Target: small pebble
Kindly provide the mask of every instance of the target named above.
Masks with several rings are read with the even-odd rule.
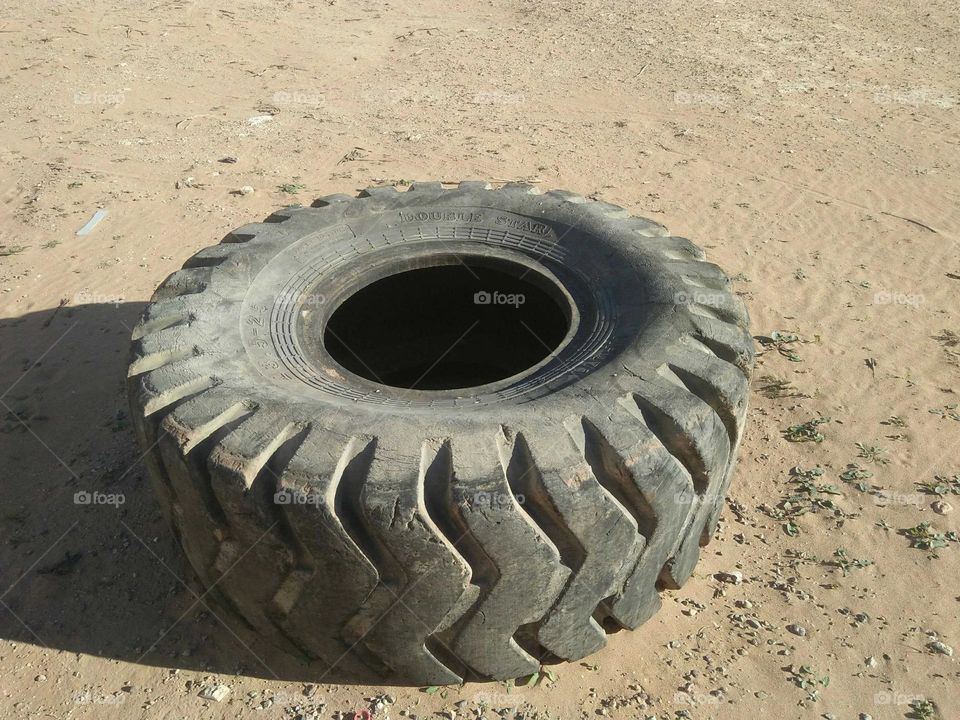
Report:
[[[721,572],[716,574],[715,577],[722,582],[738,585],[742,583],[743,579],[742,573],[738,571],[731,572]]]
[[[206,686],[199,692],[199,697],[206,700],[212,700],[219,703],[223,701],[230,693],[230,688],[225,685],[217,684],[218,685]]]
[[[807,634],[807,630],[803,626],[796,624],[789,624],[786,628],[789,632],[795,635],[802,637]]]
[[[937,513],[941,515],[945,515],[949,513],[953,510],[952,506],[946,501],[935,501],[931,506],[933,510]]]
[[[876,668],[878,665],[878,663],[874,656],[870,656],[865,659],[865,666],[872,668]]]
[[[238,190],[239,194],[244,196],[252,194],[255,192],[252,186],[247,185],[242,187]]]
[[[952,656],[954,651],[952,647],[940,641],[933,641],[926,646],[936,653],[948,656]]]

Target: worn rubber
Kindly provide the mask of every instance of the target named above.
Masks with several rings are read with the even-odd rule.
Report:
[[[199,251],[159,287],[134,331],[128,390],[135,426],[160,503],[200,580],[246,623],[284,652],[309,660],[317,678],[329,671],[386,674],[398,681],[435,685],[475,678],[509,679],[537,672],[544,660],[578,660],[604,647],[610,627],[635,628],[658,610],[661,590],[683,586],[715,530],[743,431],[753,350],[746,311],[724,275],[694,244],[616,206],[561,191],[541,193],[529,186],[466,182],[453,189],[421,182],[404,191],[371,187],[356,198],[337,194],[236,229],[221,244]],[[369,267],[405,267],[432,253],[471,254],[523,262],[568,287],[582,318],[576,337],[528,376],[470,391],[433,393],[392,389],[355,377],[322,357],[303,360],[310,311],[303,298],[340,298]]]

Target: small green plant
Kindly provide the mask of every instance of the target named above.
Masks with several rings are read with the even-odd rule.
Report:
[[[770,399],[794,398],[806,398],[810,396],[797,390],[790,381],[780,379],[770,375],[767,375],[761,378],[762,384],[758,390],[766,397]]]
[[[818,443],[823,441],[826,437],[817,429],[820,425],[831,422],[829,417],[820,417],[801,424],[791,426],[783,431],[784,438],[791,442],[814,442]]]
[[[803,665],[798,668],[791,666],[789,670],[790,676],[790,680],[798,687],[806,691],[808,694],[808,700],[816,701],[819,697],[819,689],[828,687],[830,680],[828,675],[819,676],[819,673],[810,666]]]
[[[817,486],[816,479],[822,477],[824,470],[819,466],[806,470],[798,466],[790,469],[790,483],[796,486],[795,492],[785,499],[783,505],[788,506],[795,504],[807,505],[815,500],[818,493],[822,491],[831,494],[840,494],[834,486]]]
[[[792,362],[802,362],[802,360],[793,348],[789,346],[802,341],[797,334],[774,331],[768,336],[758,336],[757,339],[764,347],[771,347],[777,350],[779,354],[783,356]]]
[[[943,497],[949,494],[960,495],[960,474],[956,474],[949,478],[942,476],[935,476],[934,480],[917,482],[916,484],[921,491],[927,494],[935,495],[939,497]]]
[[[936,531],[930,522],[923,522],[913,527],[901,530],[901,533],[910,539],[910,547],[925,550],[934,550],[946,547],[951,542],[960,542],[960,537],[953,531],[942,533]]]
[[[872,472],[854,463],[850,463],[840,475],[841,479],[848,482],[869,478],[873,476]]]
[[[864,559],[857,559],[849,558],[845,549],[839,548],[833,553],[835,560],[831,563],[839,568],[844,576],[848,575],[851,570],[856,569],[861,569],[873,565],[875,561]]]
[[[955,347],[960,345],[960,334],[948,329],[942,330],[940,335],[934,336],[932,338],[938,341],[946,347]]]
[[[786,534],[792,537],[798,536],[802,530],[794,520],[802,515],[826,510],[838,517],[846,517],[844,511],[838,507],[830,496],[843,495],[835,485],[816,482],[824,473],[824,469],[818,466],[807,470],[797,466],[790,470],[790,491],[775,509],[763,506],[765,514],[777,520],[784,521],[783,529]]]
[[[957,421],[960,421],[960,411],[958,411],[959,404],[951,404],[945,405],[941,408],[933,408],[929,409],[929,413],[938,415],[942,419],[949,419]]]
[[[902,428],[907,427],[906,421],[902,418],[896,415],[892,415],[886,420],[881,422],[882,425],[885,425]]]
[[[59,240],[51,240],[44,243],[41,247],[44,249],[52,249],[58,246],[62,242]]]
[[[868,446],[858,442],[855,444],[859,451],[858,457],[877,464],[885,465],[889,463],[889,459],[882,455],[887,451],[883,448],[878,446]]]
[[[873,477],[873,473],[855,463],[850,463],[840,475],[842,481],[852,484],[863,493],[869,491],[863,480]]]
[[[282,193],[291,194],[297,194],[305,189],[305,185],[298,183],[285,183],[278,186],[278,191]]]
[[[931,701],[923,699],[915,699],[910,702],[909,706],[911,711],[905,716],[913,720],[934,720],[936,717],[936,705]]]
[[[948,364],[955,365],[960,365],[960,351],[953,349],[960,346],[960,334],[948,329],[944,329],[941,334],[933,337],[940,342]]]
[[[4,245],[0,245],[0,257],[12,256],[20,253],[27,249],[27,246],[19,245],[14,245],[8,246]]]
[[[545,683],[547,687],[551,687],[558,681],[558,676],[553,672],[547,668],[541,667],[540,671],[532,673],[525,681],[520,682],[517,686],[524,687],[532,687],[541,686]]]

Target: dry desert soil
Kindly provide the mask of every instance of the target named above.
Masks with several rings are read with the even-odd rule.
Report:
[[[542,718],[960,718],[960,538],[956,535],[960,501],[960,121],[960,11],[955,3],[705,1],[630,3],[610,0],[347,2],[33,0],[0,8],[0,572],[0,718],[89,718]],[[154,500],[130,428],[124,385],[131,328],[155,287],[195,251],[278,208],[329,194],[427,180],[527,181],[542,189],[563,188],[623,206],[697,242],[730,276],[750,311],[758,355],[746,433],[723,521],[692,579],[642,629],[612,634],[605,649],[583,662],[550,666],[537,678],[445,688],[361,686],[293,675],[261,660],[256,639],[226,629],[215,606],[198,601],[189,573]],[[115,504],[78,504],[82,491],[115,498]],[[99,208],[107,213],[88,234],[77,234]]]

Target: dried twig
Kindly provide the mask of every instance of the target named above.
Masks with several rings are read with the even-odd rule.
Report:
[[[935,229],[917,220],[907,217],[884,211],[881,211],[881,214],[900,219],[929,231],[935,234],[940,234]]]

